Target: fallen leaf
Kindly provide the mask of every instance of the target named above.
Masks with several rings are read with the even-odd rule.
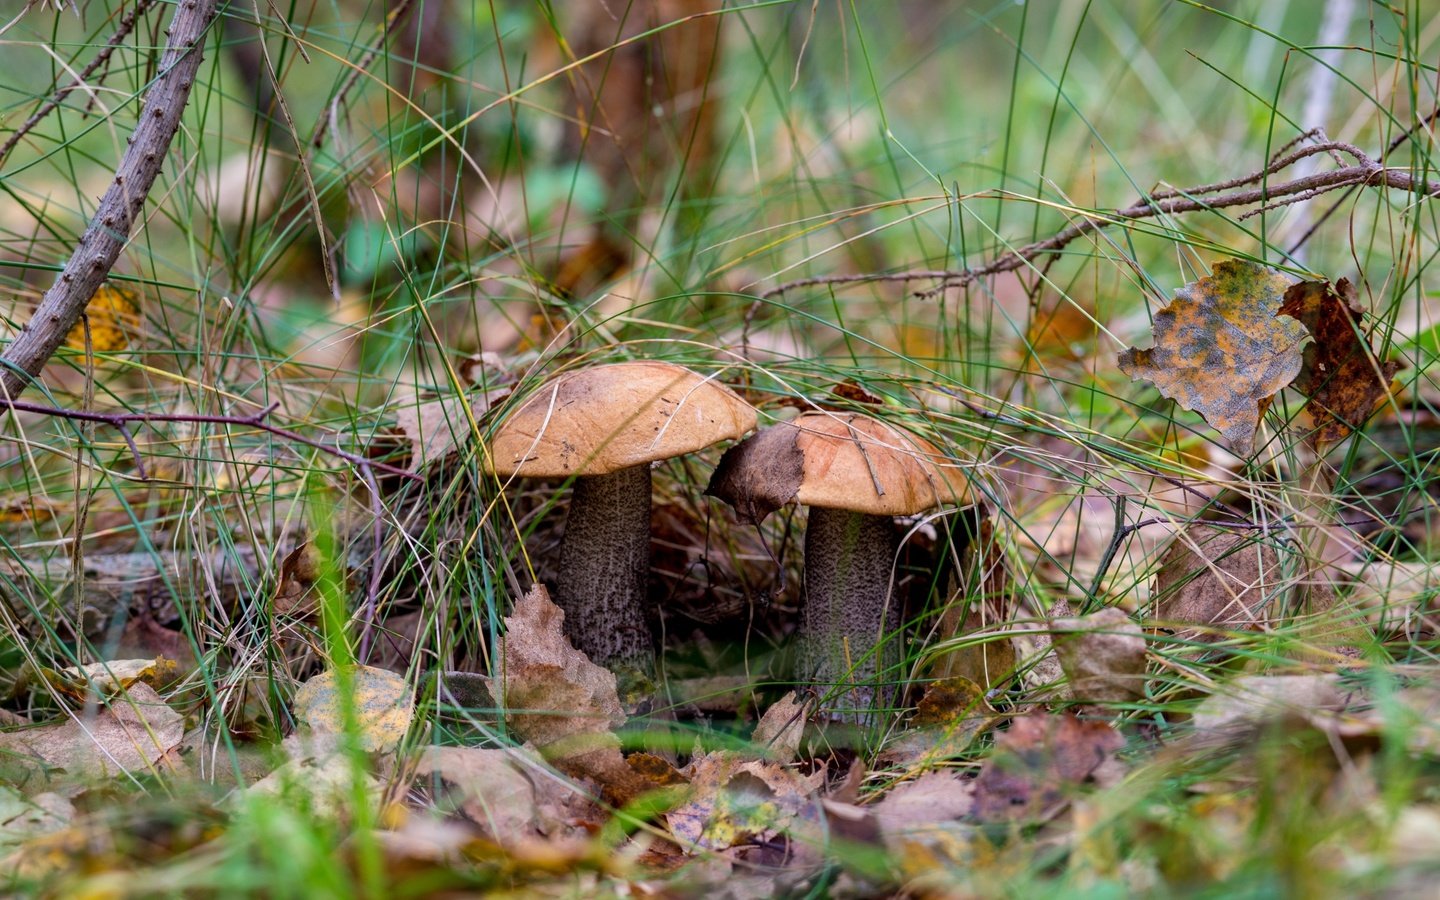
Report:
[[[453,396],[421,401],[417,399],[396,411],[396,425],[410,444],[409,467],[410,471],[418,471],[453,454],[473,433],[472,418],[477,421],[483,418],[492,406],[509,395],[510,389],[483,390],[467,393],[463,399]]]
[[[1301,322],[1315,340],[1304,350],[1303,366],[1292,385],[1309,399],[1305,408],[1313,429],[1307,439],[1316,445],[1338,442],[1362,425],[1388,393],[1393,376],[1405,365],[1397,360],[1379,362],[1360,331],[1362,312],[1356,305],[1354,288],[1346,278],[1333,285],[1327,281],[1310,281],[1294,284],[1287,290],[1280,312]]]
[[[454,790],[451,799],[471,822],[475,823],[486,837],[503,846],[527,839],[538,839],[542,836],[536,789],[528,770],[544,767],[539,757],[524,759],[524,751],[493,748],[429,747],[422,756],[416,770],[417,778],[442,782]]]
[[[568,775],[594,779],[613,802],[624,804],[653,786],[626,764],[613,729],[627,721],[618,697],[615,674],[591,662],[563,636],[563,612],[551,601],[544,586],[537,584],[517,601],[509,618],[501,649],[502,700],[513,732],[537,747],[542,756]]]
[[[1177,629],[1175,636],[1180,639],[1210,643],[1223,637],[1215,629],[1257,630],[1268,618],[1267,609],[1276,598],[1282,576],[1276,551],[1250,531],[1228,531],[1211,525],[1193,524],[1179,534],[1161,558],[1156,576],[1154,616],[1162,624],[1192,624],[1202,627]]]
[[[114,660],[55,670],[42,668],[41,673],[51,688],[84,702],[92,693],[102,697],[112,697],[139,682],[156,689],[165,685],[177,672],[177,663],[171,659],[159,657],[151,659],[134,659]]]
[[[800,428],[790,427],[763,428],[747,439],[730,446],[722,456],[704,493],[729,503],[741,519],[752,524],[758,524],[771,513],[790,502],[797,495],[804,476],[805,458],[797,443],[801,433]]]
[[[1199,705],[1192,716],[1196,731],[1212,731],[1247,724],[1261,724],[1288,716],[1307,718],[1316,713],[1339,711],[1345,707],[1344,697],[1338,686],[1338,676],[1333,674],[1312,675],[1264,675],[1242,676],[1225,685]]]
[[[824,783],[825,775],[823,768],[808,778],[772,762],[746,759],[736,752],[714,751],[696,757],[681,773],[691,784],[692,792],[688,800],[665,815],[671,833],[684,844],[708,850],[722,850],[744,844],[765,843],[789,831],[805,811],[820,816],[814,795]]]
[[[997,739],[994,753],[983,765],[975,781],[974,815],[983,821],[1001,821],[1023,819],[1044,820],[1054,814],[1078,788],[1098,772],[1124,744],[1124,739],[1108,722],[1080,719],[1070,714],[1051,715],[1036,711],[1015,719],[1008,730]]]
[[[963,778],[951,771],[937,771],[924,774],[914,781],[903,783],[890,790],[880,802],[873,806],[874,814],[888,842],[907,834],[925,830],[934,825],[963,818],[969,814],[974,804],[976,780]]]
[[[184,718],[167,706],[151,687],[137,681],[93,714],[76,715],[58,724],[48,724],[16,732],[0,733],[0,753],[11,752],[40,758],[50,766],[85,775],[143,771],[151,768],[167,753],[179,744],[184,735]]]
[[[1146,379],[1183,408],[1198,412],[1222,434],[1235,453],[1248,457],[1261,418],[1272,397],[1295,379],[1302,366],[1301,346],[1311,338],[1304,325],[1292,318],[1276,316],[1291,279],[1259,264],[1238,260],[1218,262],[1212,274],[1177,289],[1174,301],[1154,315],[1154,346],[1150,349],[1129,348],[1119,355],[1119,368],[1133,379]]]
[[[1146,646],[1142,630],[1123,610],[1112,607],[1078,618],[1056,620],[1053,624],[1055,649],[1074,696],[1091,703],[1126,703],[1143,697],[1146,671]]]
[[[307,601],[312,587],[321,575],[321,559],[319,551],[311,540],[303,540],[282,559],[280,576],[273,603],[274,611],[280,615],[302,615],[312,613],[318,604],[318,600]]]
[[[807,718],[805,704],[797,702],[795,692],[791,691],[770,707],[762,717],[752,734],[752,743],[765,748],[767,757],[781,764],[793,761],[797,753]]]
[[[976,737],[989,728],[996,716],[981,687],[971,680],[962,676],[953,676],[933,682],[927,686],[907,729],[899,732],[884,748],[879,755],[880,760],[888,764],[908,767],[959,756],[968,749]]]
[[[364,666],[354,666],[349,673],[349,686],[359,745],[368,752],[386,753],[399,746],[410,726],[414,712],[412,691],[403,677],[387,670]],[[346,730],[344,697],[341,692],[345,686],[336,671],[329,670],[310,679],[297,690],[294,700],[296,718],[311,734],[323,738],[342,735]]]
[[[140,310],[137,296],[128,289],[106,284],[97,290],[87,306],[84,315],[88,322],[92,348],[95,353],[112,353],[125,349],[129,344],[130,336],[138,331],[140,323]],[[66,345],[73,350],[84,352],[86,348],[85,331],[86,321],[81,321],[74,326],[66,336]]]
[[[0,851],[6,850],[39,835],[52,833],[68,826],[75,816],[75,809],[71,802],[58,794],[46,792],[28,799],[11,787],[0,785]]]

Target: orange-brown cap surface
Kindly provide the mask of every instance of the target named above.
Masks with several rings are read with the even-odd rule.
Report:
[[[878,420],[860,414],[808,412],[787,423],[772,426],[726,451],[706,491],[730,503],[742,517],[755,523],[792,499],[805,505],[886,516],[911,515],[940,505],[962,505],[970,502],[968,481],[958,465],[927,441]]]
[[[911,515],[942,505],[958,505],[968,502],[968,480],[957,465],[928,441],[865,415],[809,412],[792,421],[799,431],[795,444],[804,457],[803,477],[795,499],[803,505],[840,509],[876,515]]]
[[[738,439],[756,426],[756,411],[729,388],[678,365],[654,361],[637,361],[594,366],[565,373],[544,384],[499,426],[489,450],[495,474],[554,477],[599,475],[692,452],[724,440]]]

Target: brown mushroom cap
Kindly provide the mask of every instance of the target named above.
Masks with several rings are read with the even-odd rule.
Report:
[[[681,366],[659,361],[637,361],[594,366],[565,373],[546,383],[500,425],[489,448],[494,473],[502,476],[557,477],[601,475],[699,450],[723,440],[738,439],[756,426],[756,411],[729,388]]]
[[[799,431],[795,445],[803,456],[803,476],[795,498],[803,505],[885,516],[913,515],[941,505],[962,505],[969,502],[969,483],[958,465],[928,441],[873,418],[857,414],[806,412],[791,422]]]

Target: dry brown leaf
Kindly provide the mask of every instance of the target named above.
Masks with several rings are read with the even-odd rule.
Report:
[[[475,823],[486,837],[498,844],[508,846],[527,839],[540,839],[545,832],[534,773],[546,773],[542,761],[523,750],[489,748],[429,747],[421,758],[416,773],[418,779],[432,778],[454,788],[452,799],[469,820]],[[544,798],[552,804],[558,799],[547,788]],[[541,775],[547,781],[555,779]]]
[[[752,734],[752,742],[765,748],[767,758],[782,764],[793,761],[797,753],[807,718],[805,704],[797,701],[795,692],[791,691],[770,707],[762,717]]]
[[[903,783],[890,790],[880,802],[873,807],[874,814],[888,843],[909,833],[920,832],[940,823],[961,819],[969,814],[974,804],[976,780],[963,778],[951,771],[937,771],[924,774],[914,781]]]
[[[1163,625],[1188,623],[1203,627],[1176,630],[1177,639],[1211,642],[1220,638],[1215,629],[1256,630],[1268,619],[1267,609],[1276,598],[1282,575],[1276,551],[1255,533],[1230,531],[1209,525],[1195,523],[1179,534],[1160,560],[1155,587],[1155,618]]]
[[[618,698],[615,674],[591,662],[563,636],[563,612],[551,601],[544,586],[537,584],[516,602],[511,615],[505,619],[506,633],[502,646],[503,701],[511,728],[560,770],[574,776],[594,779],[614,803],[626,802],[653,786],[626,764],[614,729],[627,721]]]
[[[93,714],[80,714],[61,723],[44,725],[22,731],[0,734],[0,752],[10,752],[39,758],[49,765],[75,774],[88,775],[142,771],[150,768],[180,743],[184,735],[184,719],[165,704],[152,688],[138,681],[122,694],[115,697]]]
[[[1239,259],[1219,262],[1211,275],[1177,289],[1174,301],[1154,315],[1154,346],[1150,349],[1131,348],[1119,354],[1119,368],[1133,379],[1145,378],[1185,409],[1198,412],[1222,434],[1235,453],[1248,457],[1262,415],[1274,395],[1293,381],[1302,366],[1301,347],[1310,337],[1304,325],[1289,317],[1277,317],[1290,278],[1266,267]]]
[[[1317,446],[1342,440],[1364,423],[1388,393],[1393,376],[1405,365],[1397,360],[1379,362],[1359,330],[1363,312],[1356,306],[1354,288],[1346,278],[1333,285],[1325,281],[1310,281],[1294,284],[1287,290],[1280,312],[1303,323],[1315,340],[1304,351],[1303,366],[1292,385],[1309,400],[1305,408],[1313,429],[1308,439]]]
[[[280,576],[273,603],[274,611],[280,615],[307,615],[313,612],[318,605],[318,600],[312,599],[307,602],[312,587],[321,575],[321,559],[319,551],[311,540],[304,540],[293,549],[282,560]]]
[[[805,458],[797,443],[801,433],[800,428],[788,427],[763,428],[747,439],[733,445],[724,453],[705,490],[706,495],[716,497],[730,504],[743,521],[758,524],[771,513],[793,500],[799,491],[804,475]]]
[[[910,723],[911,727],[897,734],[879,754],[880,760],[890,765],[910,766],[929,763],[961,755],[995,720],[996,715],[985,696],[985,691],[971,680],[962,676],[954,676],[928,684]]]
[[[692,794],[686,802],[664,816],[672,834],[685,845],[711,850],[722,850],[748,843],[764,843],[790,830],[803,814],[819,815],[815,795],[824,783],[825,773],[823,768],[807,778],[772,762],[748,760],[739,754],[726,751],[715,751],[699,756],[680,772],[691,782]]]
[[[1123,738],[1108,722],[1079,719],[1070,714],[1052,715],[1036,712],[1015,719],[1009,729],[997,739],[995,752],[984,764],[975,781],[974,815],[985,821],[1028,819],[1044,820],[1054,814],[1077,788],[1098,772],[1124,744]]]
[[[1285,717],[1307,719],[1317,713],[1341,711],[1345,705],[1344,696],[1338,686],[1338,676],[1333,674],[1312,675],[1260,675],[1239,677],[1200,704],[1193,714],[1193,721],[1197,731],[1212,731],[1236,726],[1262,724]]]
[[[369,752],[388,752],[398,747],[410,726],[414,712],[412,691],[403,677],[387,670],[357,665],[349,673],[351,696],[360,747]],[[341,678],[333,669],[310,678],[297,692],[294,699],[296,719],[313,734],[322,738],[344,734],[346,729]]]
[[[1084,617],[1056,620],[1053,624],[1055,649],[1075,697],[1093,703],[1125,703],[1143,697],[1146,671],[1146,646],[1142,630],[1125,612],[1117,608],[1106,608]]]
[[[102,697],[111,697],[128,689],[138,682],[154,688],[161,688],[176,675],[177,663],[171,659],[159,657],[151,659],[128,659],[114,660],[55,670],[44,668],[40,670],[50,687],[73,698],[83,701],[93,693]]]

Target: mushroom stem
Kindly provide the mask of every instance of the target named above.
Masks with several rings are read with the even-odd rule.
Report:
[[[653,673],[654,651],[645,614],[650,540],[651,477],[649,464],[640,464],[610,473],[576,478],[562,546],[556,588],[556,602],[565,613],[565,632],[574,645],[599,665],[612,666],[617,663],[634,668],[647,675]]]
[[[801,622],[800,662],[803,672],[824,687],[845,683],[854,684],[836,704],[845,719],[865,722],[878,697],[883,700],[891,693],[883,688],[877,693],[874,675],[888,667],[888,658],[895,654],[876,649],[885,630],[893,629],[899,617],[890,598],[891,570],[899,548],[891,518],[812,506],[806,528],[805,551],[805,598]]]

